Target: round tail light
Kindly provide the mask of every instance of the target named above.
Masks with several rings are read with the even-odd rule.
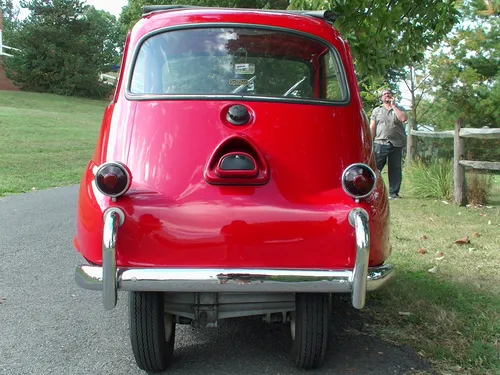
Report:
[[[129,171],[123,164],[116,162],[108,162],[101,165],[97,170],[95,174],[95,181],[97,189],[104,195],[115,198],[125,194],[129,188],[131,183],[131,177]]]
[[[357,199],[366,197],[372,193],[375,187],[376,181],[376,176],[373,170],[365,164],[353,164],[346,168],[342,176],[342,185],[344,190],[348,195]]]

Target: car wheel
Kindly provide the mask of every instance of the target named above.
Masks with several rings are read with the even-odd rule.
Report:
[[[296,294],[296,311],[291,315],[290,325],[290,329],[292,340],[291,358],[294,365],[303,369],[311,369],[320,367],[324,364],[328,343],[328,337],[331,309],[330,310],[331,298],[330,294],[314,294],[305,293],[301,294]]]
[[[164,306],[163,293],[145,292],[130,292],[129,299],[130,338],[133,352],[138,367],[147,372],[160,372],[165,371],[172,361],[175,337],[175,320],[173,315],[164,313]]]

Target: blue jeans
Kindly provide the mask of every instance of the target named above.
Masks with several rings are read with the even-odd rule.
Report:
[[[391,144],[383,144],[375,143],[374,147],[377,169],[382,171],[387,161],[388,166],[389,188],[389,195],[399,195],[402,179],[402,147],[396,147]]]

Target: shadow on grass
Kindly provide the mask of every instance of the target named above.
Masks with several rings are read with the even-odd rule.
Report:
[[[443,280],[426,272],[406,272],[402,269],[386,287],[371,294],[368,299],[367,308],[362,314],[374,323],[374,330],[384,337],[408,344],[432,361],[437,363],[438,367],[467,369],[472,374],[500,374],[500,297],[487,290],[475,287],[468,283],[462,283]]]

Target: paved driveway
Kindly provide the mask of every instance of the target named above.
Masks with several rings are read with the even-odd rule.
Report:
[[[18,195],[0,199],[0,375],[91,374],[146,374],[136,368],[129,341],[127,315],[127,295],[120,292],[118,306],[109,313],[102,308],[100,293],[78,289],[74,281],[74,266],[83,261],[72,247],[77,186]],[[175,350],[175,361],[168,374],[238,374],[247,375],[307,374],[291,367],[288,360],[289,337],[285,326],[272,326],[253,318],[223,321],[219,328],[194,330],[189,326],[179,326]],[[335,304],[330,349],[326,365],[314,374],[347,374],[370,375],[406,374],[427,366],[408,348],[394,346],[362,334],[363,322],[345,300],[337,299]]]

